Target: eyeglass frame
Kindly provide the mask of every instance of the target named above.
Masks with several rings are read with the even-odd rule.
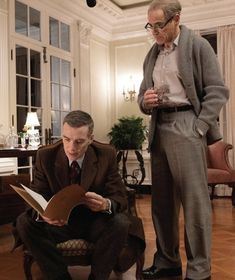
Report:
[[[157,22],[153,24],[155,25],[150,24],[152,23],[147,22],[144,28],[148,31],[152,31],[157,29],[161,29],[161,30],[171,21],[172,21],[176,14],[174,14],[174,15],[169,18],[169,19],[164,22]]]

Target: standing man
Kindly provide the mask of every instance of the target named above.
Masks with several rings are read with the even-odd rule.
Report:
[[[187,257],[186,280],[201,280],[211,279],[211,207],[208,193],[206,147],[221,138],[217,124],[217,120],[221,109],[228,99],[229,93],[223,82],[216,57],[208,42],[200,36],[196,36],[193,31],[180,24],[181,6],[178,0],[153,0],[150,5],[148,11],[148,22],[145,27],[153,36],[155,43],[147,55],[144,62],[144,75],[138,98],[139,107],[143,113],[151,115],[151,119],[149,139],[149,147],[151,154],[152,182],[152,218],[157,238],[156,243],[157,250],[154,256],[153,265],[143,271],[143,279],[158,279],[164,277],[178,276],[182,275],[182,266],[179,251],[179,216],[180,208],[182,204],[185,224],[185,248]]]
[[[128,216],[125,212],[127,206],[126,191],[118,172],[115,149],[111,146],[93,141],[93,130],[94,124],[90,115],[80,110],[70,112],[63,121],[62,140],[55,144],[39,149],[37,153],[34,175],[31,188],[42,195],[48,200],[58,191],[71,184],[80,184],[85,191],[84,204],[74,208],[66,225],[64,220],[53,220],[44,216],[40,217],[31,209],[19,216],[16,225],[17,231],[22,241],[38,263],[45,278],[49,280],[67,280],[72,279],[68,272],[67,267],[61,254],[56,247],[56,244],[71,239],[82,238],[95,244],[95,248],[92,254],[90,280],[108,280],[109,276],[113,269],[126,270],[135,262],[136,258],[135,254],[142,254],[145,246],[143,230],[141,220],[136,217]],[[124,248],[129,248],[134,250],[128,251],[129,260],[121,258]]]

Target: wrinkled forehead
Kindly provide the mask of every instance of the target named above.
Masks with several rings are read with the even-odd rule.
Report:
[[[148,21],[151,22],[159,22],[157,21],[161,22],[165,20],[165,16],[163,10],[159,8],[160,9],[154,9],[149,11],[148,14]]]

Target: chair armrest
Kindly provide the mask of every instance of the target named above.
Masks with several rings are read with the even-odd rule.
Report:
[[[229,150],[233,149],[233,145],[226,143],[222,141],[219,141],[209,146],[208,147],[208,155],[207,153],[208,159],[208,168],[225,170],[229,172],[231,172],[233,169],[229,161]]]

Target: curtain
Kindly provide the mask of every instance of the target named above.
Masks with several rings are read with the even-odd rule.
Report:
[[[223,109],[220,116],[220,125],[222,134],[225,141],[234,145],[233,153],[230,153],[230,161],[235,167],[235,112],[234,108],[235,104],[235,25],[231,26],[227,26],[219,27],[217,35],[218,51],[218,57],[221,67],[224,78],[225,83],[228,87],[230,91],[230,96],[229,100],[226,105]]]
[[[218,27],[217,32],[217,50],[218,58],[226,86],[230,89],[230,96],[229,100],[221,112],[220,117],[220,126],[221,132],[225,141],[234,145],[234,149],[230,152],[229,157],[230,162],[234,168],[235,166],[235,112],[234,108],[235,104],[235,25],[227,26]],[[217,195],[227,195],[231,194],[231,188],[226,186],[222,186],[217,189]]]

